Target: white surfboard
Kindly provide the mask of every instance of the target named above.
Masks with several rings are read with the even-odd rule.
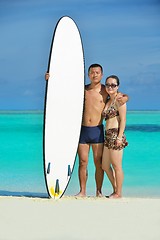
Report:
[[[44,117],[44,167],[47,190],[48,190],[49,196],[56,199],[61,197],[64,193],[70,179],[76,157],[80,133],[83,110],[84,94],[84,59],[82,43],[80,34],[76,24],[70,17],[65,16],[60,19],[57,24],[54,32],[51,47],[48,68],[48,72],[50,73],[50,77],[46,84],[45,112]]]

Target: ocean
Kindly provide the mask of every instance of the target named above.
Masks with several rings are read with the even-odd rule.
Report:
[[[44,197],[48,197],[45,182],[43,166],[43,111],[0,111],[0,196],[21,196]],[[125,132],[129,145],[124,149],[123,162],[124,177],[123,190],[123,197],[148,197],[155,198],[160,197],[160,158],[159,154],[160,150],[160,111],[127,111],[127,123]],[[88,169],[87,195],[91,196],[95,196],[96,189],[95,186],[95,168],[93,162],[92,150],[90,151]],[[78,158],[77,156],[71,179],[64,195],[74,195],[79,192],[78,169]],[[103,194],[107,196],[111,193],[112,189],[106,175],[105,174],[103,185]]]

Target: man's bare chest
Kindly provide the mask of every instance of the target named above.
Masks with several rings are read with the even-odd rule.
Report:
[[[104,98],[101,93],[94,91],[85,91],[85,102],[90,103],[96,103],[98,104],[102,103],[103,105],[104,101]]]

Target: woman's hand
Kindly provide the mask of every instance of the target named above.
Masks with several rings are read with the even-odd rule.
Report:
[[[116,143],[115,141],[116,146],[121,146],[122,142],[122,139],[118,137],[117,136]]]

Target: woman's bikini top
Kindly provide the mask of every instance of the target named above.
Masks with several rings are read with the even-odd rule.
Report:
[[[102,114],[106,121],[107,120],[111,118],[115,118],[113,117],[119,116],[119,112],[116,107],[115,103],[115,99],[112,104],[111,102],[111,105],[107,108],[109,109],[104,110],[102,113]]]

